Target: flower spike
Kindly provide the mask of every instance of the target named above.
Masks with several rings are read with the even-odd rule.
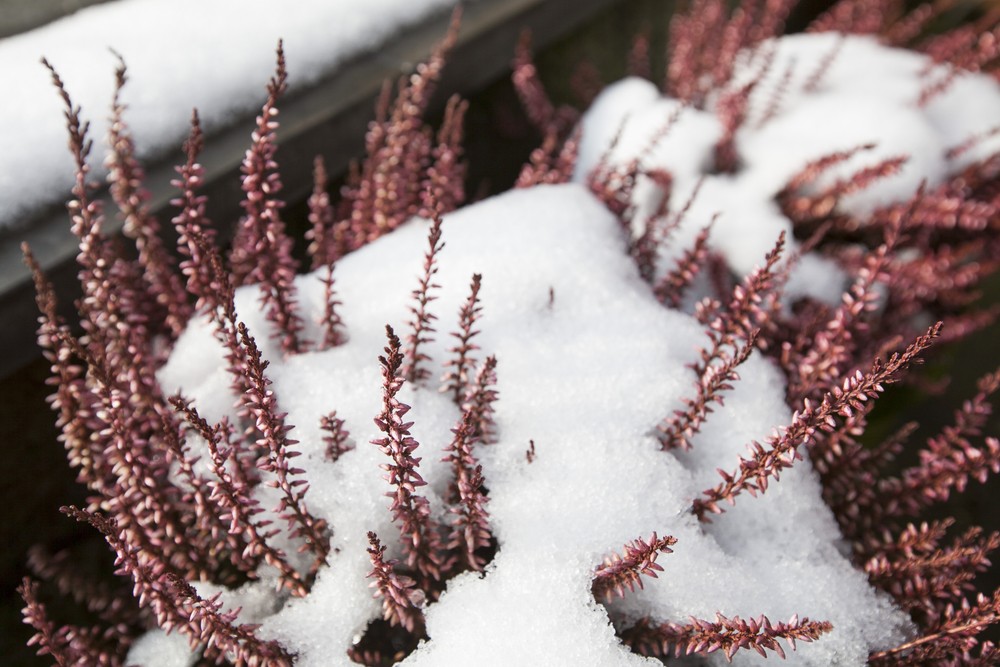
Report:
[[[408,566],[416,568],[425,579],[436,581],[441,577],[441,547],[436,526],[431,519],[429,501],[416,490],[427,484],[417,470],[420,458],[413,455],[419,444],[409,430],[413,423],[404,420],[411,407],[398,400],[397,395],[404,383],[401,371],[403,360],[400,341],[391,327],[386,325],[388,344],[384,349],[385,355],[379,357],[383,380],[383,405],[381,413],[374,420],[376,425],[385,436],[371,441],[392,461],[382,466],[387,473],[384,477],[394,489],[387,495],[393,499],[391,509],[394,520],[398,523]]]
[[[624,597],[626,590],[634,591],[636,587],[643,588],[642,575],[654,578],[664,569],[655,562],[660,553],[673,553],[669,547],[676,543],[677,539],[669,535],[659,539],[654,532],[648,543],[641,538],[625,544],[625,556],[614,553],[595,569],[592,590],[595,598],[608,602],[615,596]]]

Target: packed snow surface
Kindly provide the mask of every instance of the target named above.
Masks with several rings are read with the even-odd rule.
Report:
[[[428,347],[435,379],[403,390],[432,509],[442,522],[450,467],[441,461],[460,412],[438,386],[472,273],[484,275],[478,358],[498,356],[497,443],[478,445],[498,552],[483,574],[467,573],[452,579],[441,599],[425,608],[428,638],[402,665],[657,665],[631,653],[616,639],[607,611],[590,593],[594,567],[628,541],[657,534],[677,537],[674,553],[660,555],[661,576],[612,606],[618,618],[684,621],[724,614],[784,621],[795,615],[833,622],[834,631],[787,654],[789,665],[863,665],[870,651],[896,646],[913,632],[906,617],[853,567],[808,460],[799,462],[757,499],[746,495],[710,524],[699,524],[690,511],[691,501],[720,480],[717,469],[734,470],[751,440],[764,438],[790,418],[781,375],[767,360],[753,355],[740,370],[741,380],[695,438],[691,452],[662,452],[652,429],[695,391],[689,364],[708,341],[694,318],[661,307],[627,255],[625,234],[611,214],[579,183],[512,191],[445,216],[435,312],[437,339]],[[861,38],[814,35],[778,40],[774,65],[754,96],[747,128],[736,137],[742,166],[734,175],[706,174],[721,126],[710,112],[686,108],[673,130],[644,156],[645,164],[669,169],[676,180],[671,206],[679,208],[700,178],[705,183],[672,247],[683,249],[713,214],[720,213],[711,241],[738,274],[748,272],[791,224],[773,202],[774,196],[806,161],[873,141],[876,145],[827,178],[839,178],[889,155],[911,156],[903,172],[840,204],[855,214],[908,197],[924,178],[933,184],[962,165],[944,152],[1000,119],[1000,97],[995,82],[967,75],[925,107],[915,106],[926,59]],[[388,323],[405,336],[411,300],[423,259],[429,222],[417,219],[337,263],[336,279],[349,341],[336,348],[284,358],[267,336],[254,286],[238,291],[238,310],[265,348],[281,409],[287,412],[311,484],[307,505],[333,527],[332,556],[307,597],[269,607],[266,580],[223,597],[297,655],[301,667],[349,665],[346,651],[381,610],[369,586],[366,531],[374,530],[398,558],[398,528],[391,523],[382,453],[370,441],[381,436],[372,420],[382,409],[379,364]],[[624,129],[609,158],[623,164],[639,153],[677,105],[646,82],[628,79],[606,90],[583,120],[579,179],[607,152],[612,136]],[[233,401],[221,349],[204,320],[188,328],[160,375],[166,392],[182,390],[210,420],[231,413]],[[842,288],[837,270],[808,255],[799,269],[799,289],[835,298]],[[333,464],[325,459],[319,418],[336,409],[356,447]],[[151,632],[132,650],[135,660],[163,652],[151,665],[190,665],[172,637]],[[314,321],[322,312],[322,284],[315,274],[297,280],[304,312]],[[790,62],[799,62],[773,120],[757,123],[770,94]],[[812,94],[799,90],[817,61],[841,40],[839,55]],[[641,183],[633,203],[649,211],[656,196],[650,183]],[[745,650],[733,662],[747,666],[763,659]],[[996,147],[983,144],[960,160],[971,160]],[[525,459],[530,440],[537,446],[533,463]]]
[[[73,163],[66,148],[63,105],[39,59],[44,56],[57,68],[74,100],[93,123],[93,136],[101,140],[105,135],[117,61],[112,49],[125,59],[132,77],[123,94],[128,119],[142,156],[155,156],[179,145],[188,130],[191,109],[197,107],[208,130],[260,106],[268,76],[274,67],[274,52],[279,38],[283,38],[292,88],[314,81],[351,56],[375,49],[394,34],[431,13],[455,5],[457,0],[299,0],[287,8],[262,0],[120,0],[86,9],[31,32],[0,40],[0,87],[5,93],[0,116],[0,227],[14,224],[35,207],[65,200],[72,184]]]

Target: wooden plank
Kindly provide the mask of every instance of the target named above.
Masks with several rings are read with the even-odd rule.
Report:
[[[16,35],[31,30],[62,18],[88,6],[105,3],[110,0],[61,0],[57,2],[33,0],[0,0],[0,38]]]

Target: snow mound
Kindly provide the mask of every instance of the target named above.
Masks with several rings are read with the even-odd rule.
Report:
[[[685,367],[707,341],[694,318],[662,307],[636,272],[617,221],[582,186],[570,184],[510,192],[446,216],[438,280],[442,288],[433,304],[441,333],[428,350],[438,375],[448,357],[449,314],[458,313],[472,273],[483,274],[480,347],[498,358],[497,443],[476,446],[489,490],[491,525],[500,549],[483,576],[471,573],[453,579],[440,599],[426,608],[428,639],[403,665],[451,665],[475,655],[477,664],[634,665],[655,663],[630,653],[616,638],[607,613],[590,592],[594,567],[626,542],[655,533],[677,537],[674,553],[661,556],[662,577],[618,606],[620,614],[679,621],[721,613],[786,620],[795,613],[833,622],[835,631],[788,654],[793,665],[863,664],[869,651],[903,639],[908,620],[841,555],[838,530],[807,462],[800,463],[763,497],[745,500],[706,528],[690,512],[690,502],[717,479],[716,467],[734,467],[749,442],[789,419],[780,374],[763,359],[751,358],[740,374],[744,377],[684,457],[661,451],[652,429],[692,391],[693,377]],[[382,402],[377,357],[385,343],[384,324],[405,332],[406,309],[420,269],[428,222],[417,220],[338,262],[337,281],[350,341],[340,347],[283,359],[271,349],[273,387],[295,430],[310,484],[309,507],[332,525],[334,555],[307,598],[288,601],[277,614],[263,619],[262,633],[298,653],[298,666],[347,664],[350,643],[380,611],[367,586],[366,530],[375,530],[398,556],[398,529],[391,524],[380,450],[367,442],[381,435],[372,422]],[[207,324],[191,326],[160,375],[166,391],[180,389],[214,419],[231,406],[222,354]],[[404,391],[432,506],[441,520],[449,467],[439,461],[460,412],[433,383]],[[333,464],[324,459],[319,419],[335,408],[358,445]],[[317,275],[300,277],[298,287],[308,313],[321,314],[322,287]],[[249,288],[239,294],[240,313],[253,331],[267,330]],[[524,453],[533,439],[537,457],[529,464]],[[753,664],[756,656],[740,654],[738,664]]]

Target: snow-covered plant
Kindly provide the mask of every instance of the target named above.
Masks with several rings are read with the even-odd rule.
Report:
[[[388,86],[366,137],[367,155],[333,202],[321,159],[309,204],[311,273],[300,275],[282,219],[274,141],[286,74],[281,51],[243,168],[244,214],[226,257],[205,214],[197,115],[177,179],[178,270],[143,203],[141,175],[118,101],[113,106],[111,184],[139,258],[128,261],[102,232],[103,212],[90,194],[87,128],[60,81],[78,174],[69,208],[80,245],[81,333],[58,317],[52,290],[30,255],[41,313],[39,341],[53,367],[54,407],[70,461],[92,494],[87,507],[63,510],[104,534],[133,590],[133,599],[78,585],[64,555],[33,554],[35,574],[79,595],[98,620],[90,627],[53,621],[32,578],[21,589],[36,644],[60,665],[339,665],[641,665],[685,654],[749,664],[775,656],[808,665],[995,664],[1000,652],[977,636],[1000,619],[1000,593],[976,595],[974,585],[1000,538],[924,512],[1000,468],[1000,441],[983,433],[1000,373],[987,374],[947,429],[923,443],[911,443],[912,427],[875,443],[862,438],[876,400],[890,383],[906,381],[929,347],[958,339],[992,321],[995,312],[973,309],[977,286],[1000,262],[1000,85],[985,71],[998,55],[997,27],[977,25],[924,37],[939,3],[903,13],[901,3],[840,0],[802,35],[779,36],[793,0],[745,1],[730,13],[723,0],[697,0],[672,20],[664,85],[632,77],[605,89],[584,116],[550,103],[523,41],[515,57],[514,83],[544,139],[510,192],[463,207],[462,101],[451,101],[437,135],[421,120],[455,34],[392,95]],[[649,72],[641,37],[630,59],[638,72]],[[915,465],[893,463],[907,445],[919,451]]]

